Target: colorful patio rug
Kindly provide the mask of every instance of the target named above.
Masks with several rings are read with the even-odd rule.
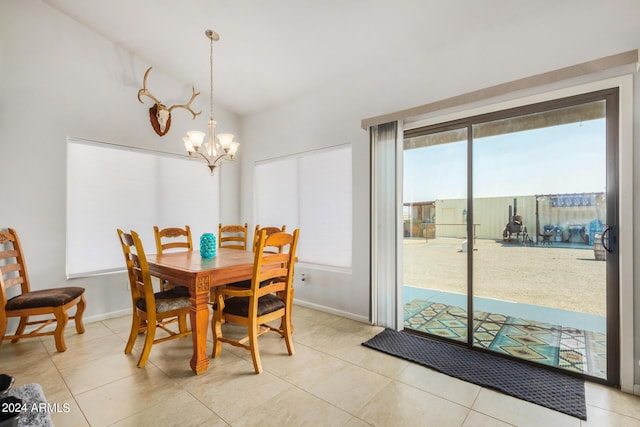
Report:
[[[473,318],[474,345],[497,352],[540,363],[574,371],[601,378],[606,378],[606,338],[604,334],[556,325],[480,311],[475,311]],[[404,327],[410,329],[465,342],[467,338],[467,314],[464,308],[431,301],[415,299],[404,305]]]

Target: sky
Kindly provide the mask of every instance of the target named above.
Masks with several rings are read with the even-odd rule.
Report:
[[[487,197],[594,192],[605,191],[606,173],[605,160],[606,156],[605,119],[588,121],[494,136],[474,140],[474,197]],[[466,156],[466,140],[437,146],[418,148],[404,151],[404,202],[432,201],[438,199],[451,199],[466,198],[467,163]]]

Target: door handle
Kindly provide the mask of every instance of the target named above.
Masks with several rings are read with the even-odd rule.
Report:
[[[616,242],[616,237],[613,230],[613,226],[607,226],[603,232],[601,236],[601,242],[603,247],[607,252],[611,253],[615,250],[614,249]],[[612,243],[611,247],[607,245],[607,242]],[[608,237],[609,233],[612,233],[611,237]]]

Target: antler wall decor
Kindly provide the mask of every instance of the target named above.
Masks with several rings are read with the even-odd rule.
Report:
[[[153,67],[149,67],[144,74],[143,84],[143,88],[138,91],[138,100],[142,103],[144,103],[141,98],[143,95],[148,97],[155,103],[149,110],[151,124],[156,133],[160,136],[164,136],[169,131],[171,123],[171,111],[175,108],[183,108],[189,111],[193,115],[193,119],[202,112],[195,112],[192,110],[190,105],[193,101],[200,93],[195,91],[195,89],[192,85],[192,95],[189,101],[185,104],[177,104],[167,108],[163,103],[150,93],[146,85],[148,76],[152,68]]]

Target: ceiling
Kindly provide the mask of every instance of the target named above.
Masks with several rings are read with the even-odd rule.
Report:
[[[426,81],[439,82],[428,90],[429,96],[447,96],[447,81],[457,78],[457,90],[473,90],[475,85],[494,85],[512,76],[523,77],[538,72],[536,55],[548,55],[550,50],[557,51],[557,63],[563,66],[600,57],[599,51],[611,54],[639,47],[628,45],[630,32],[640,35],[635,17],[640,15],[640,3],[636,0],[609,0],[639,13],[618,15],[609,25],[601,19],[613,10],[612,3],[595,0],[539,0],[535,1],[513,0],[393,0],[236,0],[42,0],[48,4],[174,78],[194,85],[205,93],[209,87],[209,41],[203,32],[210,28],[221,34],[214,46],[214,101],[241,115],[246,115],[285,103],[328,85],[350,85],[361,91],[383,89],[390,93],[396,89],[408,108],[428,100],[428,96],[415,97],[413,89]],[[608,42],[600,42],[592,27],[597,24],[603,30],[617,31],[621,36]],[[487,63],[495,63],[513,61],[511,69],[486,67]],[[468,82],[469,69],[474,71],[474,82]],[[617,51],[609,52],[614,41],[620,45]],[[584,44],[585,37],[597,39]]]

